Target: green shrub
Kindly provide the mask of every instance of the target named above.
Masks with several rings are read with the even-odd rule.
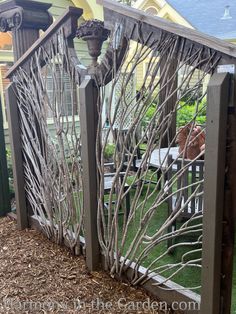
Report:
[[[203,100],[199,105],[197,116],[196,113],[196,103],[195,103],[192,105],[187,105],[182,102],[180,104],[181,108],[177,111],[177,127],[180,127],[185,125],[194,119],[198,124],[205,124],[206,122],[206,102]],[[194,118],[195,116],[196,115],[196,118]]]
[[[185,125],[191,121],[195,117],[196,113],[196,101],[192,104],[187,104],[181,100],[180,105],[180,109],[177,110],[177,127],[180,127]],[[199,104],[198,111],[195,121],[199,124],[205,124],[206,122],[206,101],[205,99]],[[142,122],[142,124],[145,128],[147,126],[154,115],[156,111],[156,107],[157,105],[153,103],[148,109]]]
[[[114,154],[115,150],[115,145],[113,144],[106,144],[106,146],[104,152],[104,158],[108,160],[112,158]]]
[[[8,168],[9,184],[10,198],[13,198],[15,194],[14,189],[14,188],[13,171],[11,155],[11,150],[7,148],[6,151],[7,162]]]
[[[7,162],[8,168],[8,174],[10,178],[13,178],[13,173],[12,164],[11,153],[10,149],[7,148],[6,151]]]
[[[156,104],[152,104],[147,111],[145,117],[150,120],[151,120],[151,119],[155,113],[156,111],[156,107],[157,105]]]
[[[151,106],[150,106],[145,114],[144,118],[142,120],[142,125],[144,128],[147,127],[147,126],[154,115],[156,111],[156,106],[158,106],[154,103],[152,103]]]
[[[185,95],[181,97],[181,102],[186,103],[188,103],[188,105],[195,105],[195,103],[201,96],[201,92],[202,88],[197,88],[197,91],[196,89],[192,90],[189,90],[186,94],[186,90],[185,93]],[[181,92],[182,94],[182,91]]]

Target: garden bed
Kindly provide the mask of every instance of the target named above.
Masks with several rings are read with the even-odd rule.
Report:
[[[149,297],[152,303],[156,299],[150,298],[141,288],[136,289],[111,278],[104,272],[94,272],[90,275],[87,271],[83,257],[74,257],[67,249],[59,247],[48,240],[41,234],[33,230],[17,231],[15,222],[7,218],[2,218],[0,223],[0,312],[17,314],[22,313],[118,313],[154,313],[142,310],[138,311],[126,310],[123,306],[119,307],[119,299],[122,303],[125,298],[127,303],[135,301],[140,302],[147,301]],[[105,302],[111,302],[111,309],[105,310],[101,308]],[[51,300],[53,309],[49,310],[49,303]],[[78,309],[78,300],[80,301],[81,309]],[[40,310],[43,306],[45,311]],[[75,309],[74,301],[77,307]]]

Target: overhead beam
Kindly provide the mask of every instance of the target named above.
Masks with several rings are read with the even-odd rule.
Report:
[[[156,16],[152,16],[148,14],[143,11],[124,5],[115,1],[105,0],[98,0],[104,7],[104,16],[105,26],[110,29],[113,29],[116,23],[121,23],[126,25],[125,29],[128,31],[127,35],[131,35],[132,39],[137,41],[138,37],[138,31],[136,31],[131,34],[132,25],[140,25],[142,22],[142,31],[145,39],[145,34],[153,32],[152,38],[161,38],[162,32],[167,32],[185,39],[187,40],[186,44],[191,43],[195,43],[196,47],[205,47],[209,49],[212,49],[222,54],[221,56],[226,62],[230,62],[231,59],[236,57],[236,46],[233,44],[227,42],[205,34],[196,30],[188,28],[183,26],[166,20],[162,18]]]

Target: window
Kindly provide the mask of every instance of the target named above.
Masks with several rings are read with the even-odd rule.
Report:
[[[52,117],[55,113],[62,116],[70,116],[78,114],[77,105],[77,101],[76,84],[71,79],[68,73],[62,72],[58,66],[56,70],[56,75],[52,75],[52,73],[47,73],[46,80],[46,86],[47,94],[49,98],[51,106],[55,106],[51,109],[49,104],[48,111],[48,118]]]
[[[6,89],[10,82],[9,80],[5,78],[7,72],[12,65],[11,63],[0,63],[0,98],[2,106],[2,108],[0,108],[0,110],[2,109],[3,116],[3,120],[4,128],[7,128],[8,126],[6,108],[5,97],[5,93]]]
[[[144,11],[147,13],[151,15],[157,15],[158,13],[157,9],[154,7],[149,7]]]

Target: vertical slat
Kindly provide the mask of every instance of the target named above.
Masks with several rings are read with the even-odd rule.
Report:
[[[184,204],[188,199],[189,193],[188,189],[190,188],[188,188],[189,182],[189,167],[187,167],[183,174],[183,185],[184,191],[183,189],[183,194]],[[184,209],[182,213],[182,216],[186,216],[185,215],[189,216],[188,207],[189,204],[187,204],[187,205]],[[188,166],[189,161],[184,161],[184,165],[185,167]]]
[[[14,87],[14,83],[11,83],[8,87],[6,91],[6,99],[7,111],[9,127],[9,131],[11,142],[12,161],[13,167],[14,183],[15,195],[17,218],[17,225],[19,229],[23,229],[28,227],[28,215],[27,211],[25,191],[24,186],[25,186],[24,175],[23,157],[22,152],[21,136],[21,132],[19,116],[17,102],[16,91]]]
[[[203,180],[204,176],[204,163],[205,162],[201,161],[200,160],[198,168],[199,170],[199,181]],[[203,208],[203,196],[201,196],[203,195],[199,196],[199,201],[198,203],[199,207],[199,211],[202,212]],[[201,183],[199,190],[199,192],[202,192],[204,188],[203,183]]]
[[[94,82],[92,79],[89,78],[84,80],[79,88],[80,106],[80,118],[81,130],[82,152],[83,178],[84,203],[85,213],[84,221],[85,225],[86,256],[86,262],[87,266],[90,271],[96,270],[99,266],[100,258],[100,254],[97,230],[97,209],[98,205],[97,200],[97,180],[96,157],[96,135],[98,119],[97,106],[97,98],[98,92]]]
[[[169,95],[173,94],[167,101],[164,106],[163,118],[171,113],[171,121],[169,126],[167,132],[161,141],[161,147],[169,147],[176,134],[176,110],[174,110],[175,105],[177,100],[177,92],[178,91],[174,92],[177,88],[178,76],[179,75],[175,74],[177,66],[177,60],[173,59],[169,60],[169,67],[166,68],[165,65],[167,61],[165,56],[163,56],[160,65],[160,69],[161,87],[169,80],[171,81],[165,86],[160,93],[159,100],[160,104],[164,103]],[[167,128],[166,122],[163,126],[163,134]],[[165,73],[168,68],[168,75]],[[172,143],[173,147],[175,143]],[[161,78],[165,77],[165,79]]]
[[[6,151],[4,134],[3,123],[2,109],[1,102],[1,97],[0,99],[0,216],[4,216],[6,213],[10,212],[11,208],[10,204],[9,187],[8,173],[6,155]]]
[[[221,260],[222,238],[222,226],[224,202],[225,164],[227,113],[229,98],[230,75],[226,73],[215,73],[210,80],[208,87],[206,143],[205,162],[204,202],[203,233],[202,279],[201,308],[200,314],[220,314],[221,298],[220,288],[221,278]]]
[[[193,163],[192,162],[190,174],[191,176],[191,182],[193,185],[196,181],[196,167],[197,161]],[[195,212],[196,197],[193,197],[191,201],[191,214],[192,216]],[[196,189],[197,186],[195,185],[193,186],[192,186],[191,190],[191,194],[193,194]]]
[[[177,181],[177,190],[179,190],[183,184],[182,185],[183,175],[180,176],[178,176]],[[179,172],[182,167],[182,162],[181,160],[178,160],[176,161],[177,169],[178,174]],[[182,198],[182,196],[181,192],[178,191],[176,197],[177,195],[177,201],[180,197],[180,194]]]

